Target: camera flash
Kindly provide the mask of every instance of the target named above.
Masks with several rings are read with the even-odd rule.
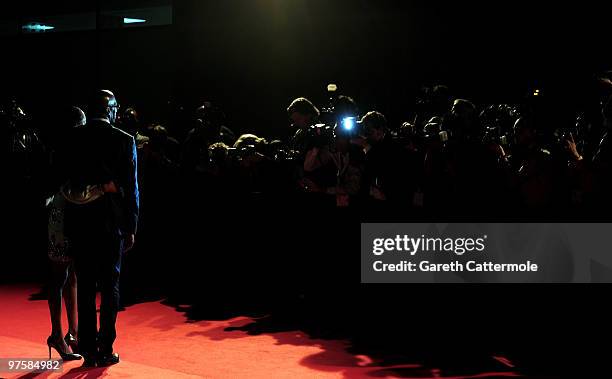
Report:
[[[354,127],[355,121],[354,117],[346,117],[348,118],[344,118],[342,122],[343,128],[348,131],[352,130]]]

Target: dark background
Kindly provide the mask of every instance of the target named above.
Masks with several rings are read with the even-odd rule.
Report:
[[[85,92],[97,86],[115,90],[122,105],[138,105],[147,120],[165,121],[169,102],[184,104],[189,110],[204,99],[215,101],[227,112],[229,126],[239,131],[253,130],[265,135],[283,134],[287,122],[284,108],[296,96],[308,96],[320,104],[326,100],[325,86],[331,82],[337,83],[342,93],[353,96],[364,111],[376,108],[387,114],[394,124],[408,117],[420,85],[443,83],[450,85],[456,95],[483,103],[516,102],[531,88],[541,88],[566,106],[579,107],[582,100],[581,92],[592,75],[610,67],[612,51],[607,48],[609,5],[594,2],[562,3],[519,1],[487,2],[468,2],[368,0],[248,0],[208,1],[185,0],[173,2],[173,25],[144,28],[3,36],[3,93],[15,94],[32,109],[51,99],[83,104]],[[167,5],[171,1],[66,1],[59,3],[28,0],[3,5],[2,20],[23,20],[37,16]]]

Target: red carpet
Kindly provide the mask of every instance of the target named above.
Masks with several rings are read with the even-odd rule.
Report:
[[[118,336],[115,348],[122,360],[120,364],[107,368],[81,369],[81,362],[66,362],[62,373],[26,373],[12,374],[0,372],[2,378],[138,378],[341,378],[372,378],[399,377],[398,372],[406,372],[405,378],[451,378],[455,379],[517,377],[509,363],[499,359],[499,373],[484,373],[468,376],[444,376],[443,370],[421,367],[418,363],[389,367],[380,367],[367,356],[353,356],[346,351],[347,342],[337,340],[315,340],[299,331],[257,335],[250,335],[242,331],[225,331],[229,327],[239,327],[253,321],[245,316],[223,321],[207,321],[189,322],[183,314],[158,302],[135,305],[120,313],[118,319]],[[47,301],[29,301],[29,296],[39,291],[35,286],[0,286],[0,358],[47,358],[47,348],[45,342],[50,330]],[[53,357],[58,358],[57,353],[53,350]]]

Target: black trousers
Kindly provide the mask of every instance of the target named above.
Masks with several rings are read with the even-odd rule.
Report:
[[[86,233],[80,235],[73,240],[73,248],[75,267],[77,278],[78,324],[78,331],[79,351],[86,358],[92,358],[97,354],[109,354],[113,352],[113,344],[116,338],[116,330],[115,326],[120,303],[119,280],[121,267],[122,241],[118,235]],[[100,327],[98,332],[97,325],[96,296],[98,288],[101,293],[100,320]]]

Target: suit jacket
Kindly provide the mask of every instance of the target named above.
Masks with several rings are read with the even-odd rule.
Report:
[[[106,194],[96,206],[97,212],[89,212],[97,218],[104,218],[104,220],[93,220],[93,225],[97,225],[97,221],[104,224],[110,233],[122,235],[134,234],[137,228],[139,209],[139,192],[137,178],[137,156],[136,145],[133,137],[103,120],[92,120],[83,127],[72,129],[67,138],[62,160],[64,180],[69,182],[72,188],[78,189],[90,185],[105,184],[113,181],[118,189],[118,193]],[[75,223],[86,222],[91,220],[74,220]]]

